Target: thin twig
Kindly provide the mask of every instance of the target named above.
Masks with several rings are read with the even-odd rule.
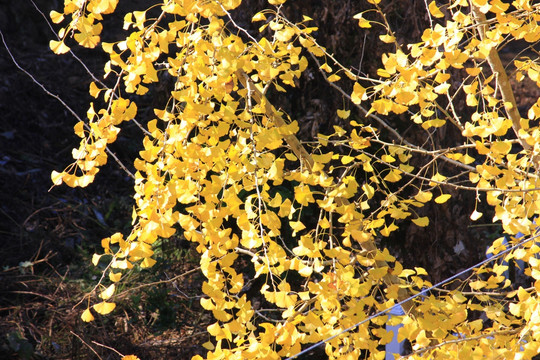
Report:
[[[85,345],[101,360],[103,360],[95,350],[87,343],[77,334],[72,331],[70,331],[71,334],[75,336]]]
[[[269,259],[268,260],[267,245],[265,239],[265,230],[262,222],[263,214],[262,215],[263,207],[263,202],[261,193],[259,187],[259,179],[257,174],[258,170],[257,164],[258,152],[256,148],[256,142],[254,138],[254,134],[255,120],[254,115],[252,112],[253,107],[252,100],[252,95],[254,92],[254,84],[248,81],[246,84],[247,94],[247,110],[250,115],[250,120],[251,124],[250,131],[250,139],[252,144],[253,162],[254,168],[253,172],[254,180],[254,185],[257,196],[259,217],[258,221],[259,229],[259,234],[263,246],[262,246],[266,262],[271,283],[275,291],[275,285]]]
[[[119,298],[125,297],[128,293],[147,287],[174,282],[174,281],[197,272],[202,268],[199,266],[183,273],[175,276],[166,280],[161,280],[149,283],[144,284],[125,290],[117,295],[116,297]]]
[[[14,291],[9,291],[10,293],[21,294],[32,295],[42,297],[52,302],[54,302],[56,301],[52,298],[46,295],[40,294],[35,292],[29,291],[16,290]]]
[[[46,262],[51,258],[55,256],[57,254],[53,254],[52,251],[49,251],[45,257],[39,260],[33,261],[31,261],[33,266],[37,264],[42,262]],[[19,266],[16,266],[8,268],[1,270],[4,272],[6,272],[20,269],[20,267]],[[35,256],[34,257],[35,259]]]
[[[113,351],[117,353],[119,356],[124,357],[124,355],[117,350],[109,346],[99,343],[95,341],[92,341],[92,343],[99,346]]]
[[[246,30],[242,27],[237,24],[232,17],[229,11],[227,11],[220,1],[216,0],[217,3],[219,4],[221,8],[225,13],[235,28],[242,32],[256,45],[261,49],[264,50],[255,38]]]
[[[408,176],[411,176],[420,180],[428,181],[439,185],[448,186],[458,189],[471,191],[486,192],[516,193],[525,193],[537,191],[540,191],[540,187],[529,188],[515,189],[488,188],[481,188],[470,186],[466,186],[448,182],[436,180],[415,174],[409,172],[404,170],[397,166],[384,161],[375,155],[370,154],[366,152],[361,152],[368,156],[389,167],[393,169],[398,170],[402,173]]]
[[[447,345],[456,344],[464,342],[479,340],[479,339],[492,337],[498,335],[513,335],[519,333],[521,330],[521,328],[515,329],[497,332],[493,332],[472,337],[468,337],[451,340],[446,341],[430,346],[416,350],[409,354],[400,357],[397,359],[407,359],[415,355],[440,348]]]
[[[26,75],[48,95],[54,98],[62,104],[77,120],[82,121],[78,114],[73,110],[57,95],[52,93],[42,84],[30,73],[21,66],[16,60],[10,50],[6,42],[3,34],[0,29],[0,35],[2,42],[12,61],[18,69],[25,73]]]
[[[498,296],[505,297],[512,293],[516,291],[517,290],[511,290],[513,291],[499,292],[475,291],[460,291],[460,295],[461,294],[465,296]],[[454,290],[450,290],[436,287],[432,290],[441,292],[451,294],[449,293],[454,293]],[[527,287],[529,288],[525,288],[522,290],[529,292],[535,289],[534,287]]]

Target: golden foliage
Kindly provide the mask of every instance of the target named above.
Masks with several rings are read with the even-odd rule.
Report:
[[[269,0],[271,8],[253,13],[252,22],[263,22],[257,39],[233,22],[229,11],[239,6],[242,1],[163,1],[159,17],[148,17],[146,11],[135,11],[124,15],[125,40],[101,44],[102,16],[116,11],[117,0],[65,1],[63,12],[50,12],[52,22],[65,25],[50,46],[57,55],[69,51],[68,38],[90,49],[100,44],[110,59],[104,66],[104,77],[116,77],[118,85],[112,88],[91,82],[89,94],[97,100],[88,109],[86,122],[75,125],[75,133],[81,138],[80,147],[72,152],[74,164],[50,176],[54,185],[87,186],[108,159],[107,146],[116,140],[123,122],[137,121],[137,100],[165,75],[175,79],[168,103],[154,110],[155,117],[148,121],[139,156],[135,161],[133,227],[127,236],[117,233],[102,241],[104,253],[113,258],[107,268],[110,285],[98,284],[101,302],[91,306],[99,315],[114,311],[114,294],[122,273],[136,266],[148,267],[154,264],[152,244],[178,232],[197,245],[204,281],[201,305],[216,318],[207,330],[214,340],[206,345],[209,359],[279,359],[294,356],[309,344],[326,341],[325,350],[330,359],[354,359],[367,352],[374,358],[384,358],[379,346],[392,340],[383,328],[387,315],[365,319],[402,301],[408,313],[391,321],[403,323],[398,339],[412,342],[412,358],[530,358],[540,350],[540,312],[538,305],[540,247],[530,241],[508,253],[505,260],[525,260],[532,287],[503,293],[510,285],[500,264],[475,268],[469,280],[450,290],[434,292],[422,301],[404,301],[429,286],[424,268],[406,269],[384,248],[378,248],[374,239],[389,236],[410,220],[419,227],[429,227],[429,218],[416,212],[431,201],[440,205],[453,200],[446,188],[483,193],[507,234],[530,236],[536,229],[533,220],[540,212],[538,167],[540,100],[528,109],[527,119],[520,117],[505,70],[499,66],[497,49],[512,41],[537,42],[540,36],[538,7],[527,0],[514,1],[512,11],[504,1],[431,1],[427,9],[431,22],[417,44],[399,44],[379,0],[367,0],[380,20],[367,20],[364,13],[355,14],[360,29],[384,26],[380,40],[396,47],[382,56],[378,73],[359,78],[318,44],[309,17],[293,24],[279,11],[285,0]],[[267,90],[288,91],[308,66],[308,55],[331,85],[338,89],[350,108],[336,110],[346,127],[335,126],[332,133],[319,135],[317,144],[308,148],[297,139],[298,123],[273,107]],[[428,148],[426,143],[412,144],[388,124],[386,118],[398,114],[420,133],[456,126],[463,138],[451,148]],[[253,276],[265,279],[260,293],[280,316],[272,321],[243,294],[244,276],[238,273],[237,259],[250,256]],[[527,77],[540,84],[538,59],[521,58],[515,61],[517,82]],[[463,117],[451,101],[462,93],[473,116]],[[441,161],[451,164],[460,174],[438,172]],[[489,250],[495,254],[506,249],[499,239]],[[490,322],[474,320],[469,313],[480,311]],[[81,314],[84,321],[95,320],[89,307]],[[277,191],[278,186],[297,184],[290,193]],[[470,218],[477,221],[483,214],[475,209]],[[103,255],[94,255],[95,266]],[[307,208],[318,220],[309,219]]]

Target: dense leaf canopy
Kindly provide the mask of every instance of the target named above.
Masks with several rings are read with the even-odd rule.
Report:
[[[258,33],[235,18],[241,0],[164,0],[148,8],[123,14],[126,37],[114,42],[101,42],[104,16],[115,11],[118,0],[65,0],[63,11],[51,13],[52,21],[63,26],[49,46],[57,54],[67,53],[74,42],[91,49],[100,46],[108,55],[103,80],[91,82],[89,93],[96,99],[74,131],[82,140],[73,153],[74,163],[51,177],[55,185],[87,186],[112,154],[107,146],[118,138],[123,122],[136,122],[145,134],[139,158],[134,161],[133,227],[130,234],[116,233],[102,240],[103,254],[94,254],[94,264],[104,260],[110,265],[87,301],[99,300],[81,314],[86,322],[115,310],[114,295],[123,273],[136,266],[149,267],[154,264],[152,243],[178,233],[197,244],[204,281],[201,306],[212,313],[216,321],[206,329],[214,340],[205,344],[208,359],[278,359],[294,357],[311,344],[322,344],[329,359],[384,358],[383,346],[393,339],[384,324],[403,324],[397,339],[411,342],[410,358],[531,358],[540,351],[539,265],[534,219],[539,213],[540,100],[519,109],[512,84],[540,85],[540,65],[535,57],[521,56],[510,64],[502,64],[499,52],[510,46],[532,47],[540,40],[539,7],[530,1],[468,0],[431,1],[426,7],[427,26],[416,43],[402,43],[392,26],[391,14],[385,13],[385,0],[366,0],[365,10],[356,14],[358,33],[380,30],[379,43],[385,48],[376,71],[365,73],[346,65],[319,43],[314,20],[307,16],[288,17],[286,0],[269,0],[267,9],[249,9]],[[432,286],[423,267],[405,268],[380,241],[405,226],[428,227],[431,216],[420,211],[428,204],[449,203],[456,192],[475,193],[478,206],[470,215],[472,222],[482,218],[486,202],[495,222],[500,222],[508,238],[499,238],[488,248],[492,258],[464,272],[465,276]],[[298,136],[298,120],[278,107],[279,94],[293,91],[309,66],[315,66],[333,90],[340,125],[309,139]],[[168,100],[154,109],[151,119],[138,114],[138,101],[169,78]],[[511,261],[521,261],[525,287],[514,284],[505,274]],[[389,319],[386,312],[398,303],[405,309],[405,315]],[[248,293],[253,285],[264,298],[264,304],[254,304]],[[458,134],[450,145],[437,139],[452,131]]]

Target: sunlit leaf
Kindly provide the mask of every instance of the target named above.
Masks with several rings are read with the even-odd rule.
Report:
[[[445,17],[444,16],[444,15],[437,6],[435,1],[431,1],[429,4],[429,11],[431,14],[433,16],[437,18]]]
[[[95,320],[94,316],[92,314],[90,309],[87,309],[82,313],[81,318],[84,322],[90,322]]]
[[[96,267],[99,262],[102,255],[97,254],[93,254],[92,259],[92,264]]]
[[[360,104],[361,102],[362,101],[367,99],[366,94],[366,89],[359,84],[355,82],[353,90],[353,94],[352,92],[351,97],[352,102],[356,104]]]
[[[417,193],[414,198],[418,201],[425,203],[431,200],[433,195],[432,194],[431,192],[427,191],[421,191]]]
[[[358,26],[362,28],[370,28],[372,27],[370,21],[369,21],[363,17],[363,14],[365,13],[359,13],[355,15],[354,14],[353,18],[358,20]]]
[[[123,274],[119,272],[117,273],[113,273],[115,272],[111,271],[109,273],[109,278],[112,282],[116,282],[120,281],[122,275]]]
[[[52,40],[49,42],[49,46],[54,53],[57,54],[62,54],[67,53],[70,49],[69,47],[65,45],[63,41],[58,41]]]
[[[64,14],[57,12],[53,10],[53,11],[50,12],[49,15],[53,23],[57,24],[63,21],[64,17]]]
[[[266,20],[266,17],[263,12],[259,12],[252,17],[252,22],[262,21]]]
[[[380,35],[379,37],[382,42],[387,43],[391,43],[395,42],[395,37],[392,35],[386,34],[384,35]]]
[[[140,360],[137,356],[133,355],[126,355],[122,357],[121,360]]]
[[[63,181],[63,176],[64,174],[56,171],[52,171],[51,175],[51,179],[54,185],[61,185]]]
[[[475,221],[482,217],[483,215],[483,213],[479,212],[475,209],[471,215],[470,214],[470,219],[474,221]]]
[[[116,288],[115,284],[111,284],[111,285],[101,292],[99,296],[104,300],[106,300],[110,298],[114,293]]]
[[[395,169],[391,169],[390,171],[384,178],[385,181],[394,182],[396,182],[402,179],[401,173],[403,173],[399,170]]]
[[[328,83],[329,82],[335,82],[340,80],[341,78],[340,76],[336,74],[333,74],[331,75],[327,78]]]
[[[96,86],[95,82],[91,82],[90,85],[90,95],[95,98],[97,98],[102,89],[100,89]]]
[[[368,198],[369,199],[370,199],[374,196],[375,192],[375,190],[371,185],[367,184],[363,184],[362,187],[362,188],[364,191],[364,192]]]
[[[104,315],[108,314],[114,310],[116,306],[116,304],[115,303],[107,302],[103,302],[93,305],[94,310],[98,313],[102,315]]]

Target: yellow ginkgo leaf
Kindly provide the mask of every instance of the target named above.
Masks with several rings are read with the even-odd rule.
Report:
[[[475,160],[476,162],[475,158],[472,157],[467,154],[466,153],[460,161],[463,163],[468,165],[469,164],[473,163]]]
[[[133,355],[126,355],[122,357],[121,360],[140,360],[137,356]]]
[[[102,89],[99,89],[95,83],[96,82],[91,82],[90,85],[90,91],[89,91],[91,96],[95,98],[97,98]]]
[[[294,233],[298,232],[306,228],[304,224],[300,221],[290,221],[290,223],[289,223],[291,227],[294,231]]]
[[[330,228],[331,225],[326,217],[321,219],[318,224],[321,228],[326,229]]]
[[[350,110],[346,110],[338,109],[337,112],[338,117],[343,118],[341,119],[346,119],[348,118],[350,114]]]
[[[366,183],[362,185],[362,190],[363,188],[364,192],[368,198],[369,199],[370,199],[374,196],[375,192],[375,189],[370,185]]]
[[[421,191],[416,195],[415,195],[414,199],[418,201],[423,203],[427,202],[431,200],[433,195],[431,192],[427,191]]]
[[[383,237],[387,237],[391,234],[390,233],[398,229],[398,228],[393,221],[391,225],[390,223],[390,226],[386,226],[382,229],[380,231],[381,235],[385,236]]]
[[[49,46],[54,53],[58,55],[66,53],[71,49],[69,47],[65,45],[63,41],[58,41],[52,40],[49,42]]]
[[[383,35],[381,35],[379,36],[380,40],[384,42],[385,43],[391,43],[395,42],[395,37],[391,35],[387,34]]]
[[[82,313],[81,318],[84,322],[90,322],[94,320],[95,319],[91,312],[92,311],[88,308]]]
[[[435,1],[432,1],[429,5],[429,11],[434,17],[439,18],[444,17],[444,15],[437,6]]]
[[[328,73],[332,72],[332,68],[326,63],[325,63],[320,66],[320,69]]]
[[[392,182],[396,182],[400,180],[401,180],[401,171],[396,169],[392,169],[384,178],[385,181]]]
[[[102,255],[97,254],[93,254],[92,261],[93,265],[96,266],[97,266]]]
[[[104,300],[106,300],[110,298],[114,293],[115,289],[115,284],[112,284],[106,288],[99,296]]]
[[[308,266],[302,266],[298,271],[299,274],[304,277],[309,277],[313,272],[313,268]]]
[[[64,14],[57,12],[53,10],[49,14],[51,19],[53,23],[57,24],[63,21],[64,17]]]
[[[331,82],[335,82],[340,80],[341,78],[340,76],[336,74],[334,74],[330,75],[327,79],[327,81]]]
[[[262,21],[266,20],[266,17],[263,12],[259,12],[252,17],[252,22]]]
[[[353,18],[358,20],[359,21],[358,25],[362,28],[370,28],[372,27],[370,21],[364,18],[363,16],[363,12],[361,13],[359,13],[353,16]]]
[[[111,271],[109,274],[109,279],[114,282],[118,282],[121,278],[122,274],[121,272],[115,273]]]
[[[434,201],[439,204],[445,203],[447,201],[451,198],[451,195],[449,194],[443,194],[439,196],[434,200]]]
[[[111,302],[104,302],[106,301],[93,305],[94,310],[100,314],[104,315],[108,314],[114,310],[116,306],[116,304]]]
[[[422,218],[412,219],[412,222],[418,226],[423,227],[425,227],[429,225],[429,218],[427,217],[420,217]]]
[[[432,186],[442,183],[447,177],[437,172],[431,179],[434,180],[430,182],[429,185]]]
[[[51,175],[51,179],[54,185],[61,185],[63,181],[63,179],[64,173],[60,173],[56,171],[52,171]]]
[[[470,219],[474,221],[475,221],[482,217],[483,215],[483,213],[479,212],[475,209],[471,215],[470,214]]]
[[[210,351],[215,349],[215,348],[214,344],[210,341],[203,343],[202,345],[205,349],[210,350]]]
[[[282,197],[280,193],[276,193],[276,196],[267,204],[271,207],[277,208],[278,207],[283,203]]]
[[[297,161],[298,159],[294,154],[290,153],[286,153],[284,157],[290,161]]]
[[[477,76],[482,70],[482,68],[478,67],[474,67],[476,68],[467,68],[465,69],[468,75],[469,74],[471,76]]]
[[[356,104],[360,104],[361,101],[366,99],[366,89],[359,84],[360,83],[355,83],[353,88],[353,92],[351,95],[351,101]]]
[[[427,130],[433,127],[437,128],[440,127],[444,126],[446,123],[446,121],[442,119],[435,119],[433,120],[429,120],[424,122],[421,126],[425,129]]]
[[[355,158],[351,156],[345,155],[341,157],[341,160],[342,164],[346,165],[347,164],[351,163]]]

